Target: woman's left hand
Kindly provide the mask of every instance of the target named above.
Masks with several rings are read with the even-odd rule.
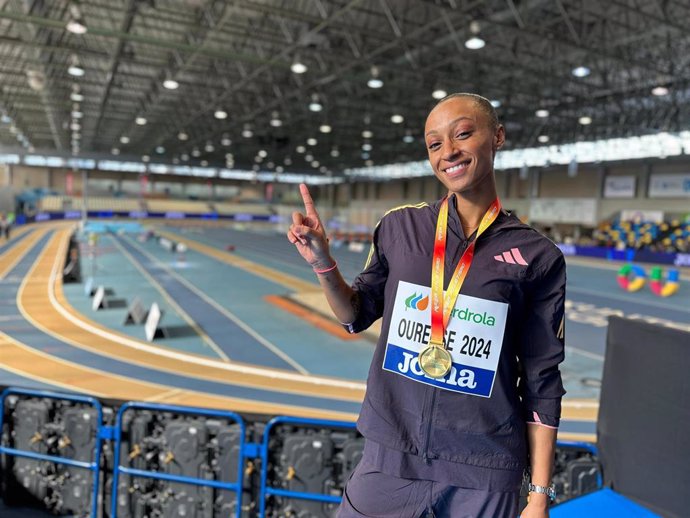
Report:
[[[520,515],[520,518],[549,518],[549,508],[548,503],[539,501],[540,502],[534,501],[529,502],[523,511]]]

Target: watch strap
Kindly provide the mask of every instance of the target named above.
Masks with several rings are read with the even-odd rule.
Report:
[[[528,492],[532,493],[532,492],[540,494],[545,494],[551,501],[555,500],[556,496],[555,488],[553,484],[547,487],[533,484],[529,482],[528,488]]]

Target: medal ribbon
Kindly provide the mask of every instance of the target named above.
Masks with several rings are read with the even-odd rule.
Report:
[[[431,332],[430,345],[435,345],[443,347],[443,338],[453,307],[473,260],[475,245],[480,236],[497,218],[502,207],[498,198],[494,200],[482,218],[475,238],[469,245],[463,254],[455,269],[444,298],[443,291],[445,258],[447,235],[448,207],[448,196],[442,202],[437,221],[433,255],[431,289],[432,294],[431,321]]]

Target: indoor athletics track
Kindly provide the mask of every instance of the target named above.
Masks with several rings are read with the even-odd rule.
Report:
[[[255,231],[202,226],[154,227],[160,234],[189,246],[185,254],[176,254],[160,246],[155,239],[141,240],[140,234],[102,233],[95,248],[82,243],[82,276],[114,290],[110,308],[94,311],[82,284],[63,284],[61,279],[72,223],[34,225],[17,229],[11,241],[0,246],[0,384],[83,392],[103,398],[160,402],[249,412],[351,420],[357,415],[377,330],[358,336],[349,335],[330,317],[313,274],[284,237],[273,229]],[[560,438],[593,440],[604,353],[607,315],[617,314],[690,330],[690,285],[684,272],[680,293],[668,298],[659,298],[646,288],[631,294],[618,287],[615,274],[620,265],[569,259],[566,334],[567,358],[562,369],[568,393],[564,402]],[[161,323],[168,335],[151,343],[145,341],[143,326],[124,326],[127,306],[137,296],[146,307],[156,301],[165,312]],[[363,265],[367,252],[356,253],[340,248],[333,251],[347,280],[351,280]]]

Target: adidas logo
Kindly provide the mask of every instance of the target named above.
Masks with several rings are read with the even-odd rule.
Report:
[[[525,266],[529,265],[528,264],[523,257],[520,252],[518,248],[513,248],[509,251],[506,251],[501,254],[494,256],[494,259],[500,262],[504,262],[512,264],[519,264]]]

